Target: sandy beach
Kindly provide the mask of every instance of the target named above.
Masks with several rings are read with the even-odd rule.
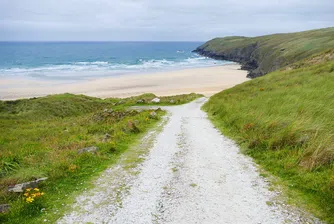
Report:
[[[246,76],[247,72],[240,69],[240,65],[236,64],[230,64],[221,66],[201,68],[187,69],[174,71],[160,72],[145,74],[129,74],[125,75],[77,82],[78,83],[58,83],[54,81],[49,81],[0,78],[0,100],[12,100],[22,98],[38,97],[53,94],[67,93],[80,94],[102,98],[115,97],[126,97],[148,93],[153,93],[159,96],[183,94],[194,92],[203,94],[209,96],[222,90],[236,85],[249,80]]]

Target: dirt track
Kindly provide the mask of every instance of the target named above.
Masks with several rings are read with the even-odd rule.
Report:
[[[95,188],[79,197],[72,212],[66,215],[59,223],[114,223],[121,224],[134,223],[138,224],[161,223],[173,223],[177,224],[186,223],[205,223],[209,224],[220,223],[266,223],[317,223],[317,220],[306,217],[304,213],[276,201],[277,192],[268,191],[268,182],[260,176],[252,160],[240,153],[238,147],[230,140],[221,135],[214,127],[200,108],[206,98],[202,98],[186,105],[165,108],[169,111],[169,116],[161,132],[157,133],[150,132],[138,147],[138,156],[142,156],[145,160],[139,165],[130,169],[126,169],[126,158],[117,166],[109,168],[97,181]],[[153,140],[152,144],[148,143]]]

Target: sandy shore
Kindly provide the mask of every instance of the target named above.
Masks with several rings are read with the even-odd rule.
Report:
[[[240,66],[236,64],[230,64],[228,65],[204,68],[187,69],[175,71],[161,72],[146,74],[130,74],[121,76],[104,78],[68,84],[62,84],[52,81],[43,81],[11,79],[0,78],[0,100],[9,100],[23,98],[43,96],[51,94],[67,93],[82,94],[103,98],[112,97],[125,97],[147,93],[153,93],[159,96],[182,94],[194,92],[203,94],[209,96],[222,90],[233,86],[248,80],[246,71],[240,70]]]

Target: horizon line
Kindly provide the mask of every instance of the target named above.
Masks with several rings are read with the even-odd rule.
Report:
[[[0,40],[0,42],[54,42],[52,43],[59,42],[68,42],[66,43],[73,42],[205,42],[208,40],[188,40],[190,41],[184,40],[137,40],[139,41],[133,40],[125,40],[127,41],[121,40]]]

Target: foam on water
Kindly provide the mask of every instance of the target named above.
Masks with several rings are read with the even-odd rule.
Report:
[[[58,79],[62,77],[66,77],[66,79],[80,79],[93,78],[134,73],[152,72],[191,68],[200,67],[206,67],[225,64],[228,62],[222,61],[217,61],[203,57],[197,56],[192,58],[188,58],[184,60],[179,61],[165,60],[167,59],[157,60],[154,59],[148,60],[139,59],[137,64],[114,63],[105,61],[85,62],[76,62],[68,64],[56,65],[51,65],[29,68],[18,68],[0,69],[0,76],[10,76],[33,77],[41,77]]]
[[[72,80],[91,79],[133,73],[133,74],[183,69],[189,68],[204,67],[226,64],[228,62],[213,60],[193,53],[191,51],[203,43],[197,42],[45,42],[0,42],[0,78],[24,78],[62,80]]]

